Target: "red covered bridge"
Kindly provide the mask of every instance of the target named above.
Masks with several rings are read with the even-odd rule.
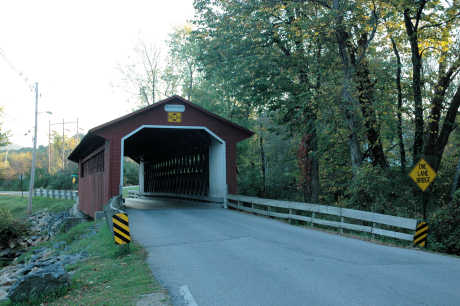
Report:
[[[252,135],[252,132],[202,108],[179,96],[174,96],[91,129],[70,155],[68,159],[79,164],[79,209],[93,218],[96,211],[101,211],[109,199],[120,194],[123,186],[123,157],[128,156],[139,164],[139,178],[140,192],[147,195],[168,194],[195,195],[219,200],[224,198],[227,193],[237,193],[236,156],[236,144]]]

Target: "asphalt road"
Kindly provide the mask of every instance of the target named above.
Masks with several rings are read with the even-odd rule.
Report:
[[[148,254],[148,264],[161,284],[169,290],[174,305],[193,305],[193,299],[199,306],[214,305],[427,305],[460,305],[460,259],[416,250],[390,247],[294,226],[271,219],[204,205],[160,202],[155,205],[139,205],[129,200],[127,204],[141,209],[128,209],[132,236],[147,248]]]

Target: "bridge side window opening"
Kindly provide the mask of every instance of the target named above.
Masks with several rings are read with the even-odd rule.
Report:
[[[85,176],[103,172],[104,170],[104,151],[101,151],[83,163],[82,162],[81,169],[81,177],[85,177]]]

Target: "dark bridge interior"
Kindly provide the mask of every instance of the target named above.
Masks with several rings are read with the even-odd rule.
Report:
[[[211,143],[211,137],[206,131],[194,129],[149,128],[145,128],[126,139],[124,145],[124,155],[129,157],[140,164],[140,170],[143,177],[144,184],[141,188],[144,193],[172,193],[198,195],[207,196],[209,188],[209,147]]]

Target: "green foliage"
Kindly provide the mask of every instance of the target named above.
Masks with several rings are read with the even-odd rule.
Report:
[[[149,268],[145,262],[146,252],[140,245],[134,242],[127,248],[121,248],[114,243],[112,235],[105,223],[84,222],[72,228],[68,232],[60,234],[50,241],[39,246],[49,247],[57,241],[65,241],[67,248],[65,252],[73,254],[84,251],[89,254],[88,258],[75,264],[66,266],[66,270],[71,271],[71,282],[70,287],[47,296],[35,297],[33,301],[23,305],[37,305],[41,303],[48,305],[130,305],[135,303],[141,294],[162,293],[167,304],[167,295],[153,277]],[[32,253],[32,249],[22,257],[25,261]],[[0,304],[1,305],[12,305],[8,301]]]
[[[83,250],[89,253],[89,259],[66,268],[73,271],[70,290],[63,296],[49,299],[47,305],[74,305],[78,304],[85,305],[99,304],[114,305],[128,305],[134,302],[140,295],[162,291],[145,262],[146,254],[140,245],[134,242],[127,248],[118,246],[114,243],[112,234],[105,223],[96,224],[88,221],[73,228],[68,233],[60,235],[55,239],[68,242],[71,253],[77,253]]]
[[[72,184],[72,174],[78,174],[77,164],[74,164],[63,170],[60,170],[52,174],[48,173],[47,169],[39,168],[36,169],[34,188],[43,188],[50,189],[67,190],[76,189],[78,185],[76,184]],[[30,178],[27,173],[23,176],[22,185],[19,177],[7,178],[0,178],[0,190],[6,190],[27,191]]]
[[[419,213],[421,198],[421,193],[416,191],[415,186],[407,175],[401,173],[398,168],[394,169],[383,170],[378,167],[373,167],[368,164],[362,166],[355,178],[348,183],[348,188],[345,190],[344,195],[340,202],[344,207],[380,213],[385,214],[416,218]]]
[[[125,186],[134,185],[138,185],[139,177],[139,165],[135,162],[129,158],[125,158],[124,161],[124,184]]]
[[[28,233],[28,225],[21,221],[14,218],[10,211],[6,208],[0,206],[0,249],[8,247],[8,243],[21,237]]]
[[[9,144],[8,135],[9,137],[8,131],[6,131],[3,129],[2,128],[2,122],[0,121],[0,148]],[[3,108],[1,106],[0,109],[0,120],[3,112]]]
[[[429,219],[429,226],[428,245],[431,249],[452,254],[460,255],[460,189],[456,191],[456,192],[453,200],[448,204],[438,209]]]
[[[76,189],[78,185],[73,185],[71,175],[78,174],[77,164],[62,159],[63,153],[65,158],[76,145],[79,140],[79,136],[65,137],[64,142],[61,134],[54,133],[51,145],[51,156],[49,156],[49,148],[44,146],[37,147],[37,158],[35,180],[34,188],[63,189]],[[32,156],[32,148],[22,148],[17,150],[11,150],[8,152],[0,152],[0,190],[12,190],[23,191],[28,189],[30,171]],[[23,178],[22,185],[20,178],[21,174]]]

